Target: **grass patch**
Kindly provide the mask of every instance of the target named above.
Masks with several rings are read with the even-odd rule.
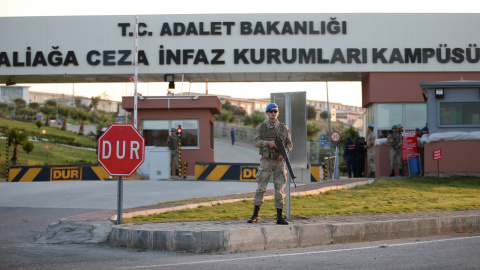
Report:
[[[22,148],[21,146],[18,146],[18,159],[21,163],[26,160],[29,166],[42,165],[59,165],[82,164],[97,164],[97,158],[96,151],[66,146],[50,142],[35,141],[33,151],[27,154]],[[28,122],[22,122],[0,119],[0,126],[5,126],[28,130],[32,130],[38,132],[44,129],[46,130],[47,134],[53,134],[68,137],[72,137],[76,141],[92,147],[96,147],[96,140],[67,131],[63,131],[57,128],[49,127],[43,127],[39,129],[34,123]],[[4,168],[6,152],[6,139],[0,139],[1,166]],[[13,145],[11,145],[9,153],[9,158],[12,158],[13,154]],[[45,145],[49,145],[49,150],[45,151]],[[2,168],[2,177],[4,172]]]
[[[430,178],[395,179],[376,179],[373,184],[361,186],[347,190],[337,190],[312,196],[291,197],[291,204],[292,220],[300,219],[306,216],[373,214],[394,214],[419,212],[465,210],[480,209],[480,178],[442,178],[439,185],[437,185],[437,178]],[[246,219],[252,214],[253,208],[252,201],[243,201],[235,203],[175,211],[161,214],[124,219],[125,223],[157,222],[174,221],[192,221],[241,220]],[[261,217],[276,217],[273,200],[267,200],[261,208]]]

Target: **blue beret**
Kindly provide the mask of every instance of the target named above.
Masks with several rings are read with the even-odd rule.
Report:
[[[271,103],[267,105],[266,110],[265,112],[269,111],[271,108],[278,107],[276,103]]]
[[[392,129],[397,128],[397,127],[398,126],[394,125],[393,124]]]
[[[371,128],[373,131],[374,127],[373,125],[369,125],[368,128]]]

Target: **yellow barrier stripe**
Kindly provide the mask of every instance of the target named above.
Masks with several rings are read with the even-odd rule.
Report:
[[[320,167],[318,166],[314,166],[310,167],[311,169],[311,174],[315,180],[315,181],[319,182],[320,171]]]
[[[20,182],[32,182],[35,178],[40,172],[43,169],[41,168],[30,168],[19,181]]]
[[[10,168],[9,171],[9,177],[8,181],[11,182],[13,181],[18,174],[19,173],[21,172],[21,168]]]
[[[92,166],[91,168],[93,172],[97,175],[100,180],[108,179],[109,177],[108,173],[102,168],[104,167],[98,166]]]
[[[195,172],[194,179],[197,180],[208,167],[210,165],[197,165],[196,163],[195,168]]]
[[[220,180],[220,179],[231,166],[232,165],[217,165],[213,170],[206,178],[206,180]]]

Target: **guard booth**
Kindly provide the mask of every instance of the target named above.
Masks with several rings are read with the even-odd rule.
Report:
[[[142,174],[146,176],[151,180],[167,179],[171,177],[172,167],[170,164],[170,154],[166,143],[171,129],[180,126],[182,127],[181,163],[186,165],[186,176],[193,177],[195,169],[195,162],[214,162],[214,114],[221,114],[221,103],[218,97],[213,95],[203,96],[142,96],[138,98],[137,105],[137,119],[139,129],[145,139],[145,162],[137,169],[137,174]],[[133,115],[134,101],[134,97],[130,96],[122,97],[122,107]]]

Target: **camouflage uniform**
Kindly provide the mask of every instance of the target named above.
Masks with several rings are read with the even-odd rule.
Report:
[[[273,122],[267,119],[256,128],[254,140],[256,148],[259,148],[259,154],[261,155],[260,164],[257,171],[256,176],[258,184],[253,203],[254,205],[259,206],[263,204],[265,192],[272,173],[273,173],[273,180],[275,191],[275,207],[278,209],[283,209],[284,186],[287,180],[286,164],[284,159],[277,159],[280,155],[277,149],[268,147],[267,144],[268,141],[275,141],[275,132],[280,136],[283,142],[286,152],[290,152],[293,146],[289,129],[285,124],[278,121]]]
[[[403,143],[402,136],[397,133],[393,133],[388,135],[387,142],[390,147],[390,149],[391,170],[395,170],[395,164],[398,164],[399,169],[401,170],[402,162],[402,158],[401,147]]]
[[[370,133],[368,133],[367,140],[367,160],[370,172],[375,172],[375,143],[376,137],[373,131]]]
[[[167,140],[167,146],[169,147],[170,153],[170,162],[171,160],[170,167],[173,163],[175,166],[175,170],[177,173],[178,174],[177,170],[178,170],[179,161],[178,150],[179,142],[179,138],[176,136],[169,136]]]

